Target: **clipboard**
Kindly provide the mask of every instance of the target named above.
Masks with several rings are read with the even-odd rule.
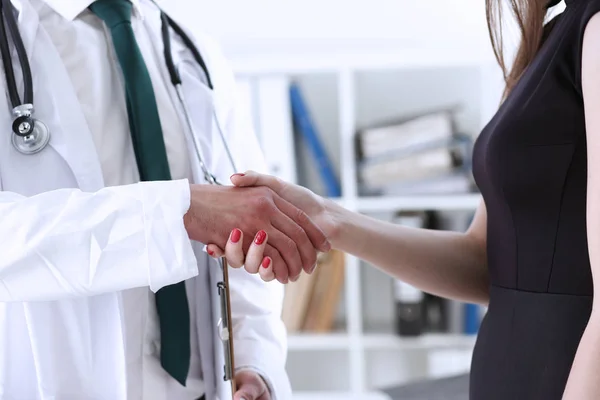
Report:
[[[235,373],[234,356],[234,348],[232,326],[231,307],[228,270],[229,266],[225,257],[217,259],[222,273],[223,280],[217,283],[217,287],[220,300],[220,307],[221,313],[218,325],[219,336],[223,344],[225,362],[223,379],[230,382],[232,394],[232,399],[237,390],[234,373]]]

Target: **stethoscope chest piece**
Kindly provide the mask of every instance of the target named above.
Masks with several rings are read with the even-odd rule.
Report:
[[[32,104],[26,104],[17,107],[12,111],[15,118],[12,125],[12,143],[16,150],[23,154],[29,155],[34,154],[44,149],[50,141],[50,133],[48,128],[42,121],[32,118],[33,108]]]

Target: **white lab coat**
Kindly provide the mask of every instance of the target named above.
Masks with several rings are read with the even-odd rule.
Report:
[[[62,215],[48,215],[45,211],[69,202],[80,202],[81,211],[85,211],[90,198],[70,193],[79,188],[83,194],[103,189],[103,180],[91,136],[65,68],[52,42],[38,21],[37,12],[24,0],[19,15],[19,26],[32,69],[36,117],[48,124],[52,135],[50,145],[39,154],[26,156],[19,153],[11,146],[10,128],[12,121],[8,96],[0,96],[0,126],[6,127],[0,137],[0,216],[9,226],[0,226],[0,298],[0,400],[126,400],[125,368],[117,362],[122,359],[120,307],[120,290],[126,288],[129,277],[117,276],[112,269],[88,271],[91,265],[108,265],[96,261],[103,256],[101,246],[95,246],[103,234],[108,237],[127,224],[96,222],[72,207]],[[230,281],[236,366],[255,368],[267,378],[276,400],[291,399],[289,382],[284,368],[286,340],[284,327],[279,318],[283,288],[277,283],[264,284],[257,275],[247,274],[243,269],[230,271]],[[253,169],[264,170],[265,166],[258,143],[244,112],[235,108],[234,78],[217,48],[206,38],[197,37],[196,43],[207,63],[215,86],[214,101],[218,118],[229,143],[239,170]],[[197,244],[194,251],[198,260],[199,272],[194,279],[200,304],[211,304],[213,307],[196,307],[203,331],[198,334],[207,399],[231,399],[228,383],[223,381],[222,343],[215,334],[219,311],[216,284],[220,277],[218,269]],[[204,86],[201,73],[190,53],[181,43],[177,35],[171,33],[176,64],[181,65],[187,102],[213,172],[223,182],[228,182],[232,171],[225,152],[206,106],[211,94]],[[70,247],[54,240],[55,250],[36,247],[45,235],[38,230],[49,227],[49,218],[65,227],[72,225],[81,230],[81,239],[70,236]],[[178,257],[185,246],[165,246],[163,257]],[[94,207],[110,214],[112,197],[108,195]],[[31,237],[12,237],[15,224],[20,224],[19,232],[31,232]],[[162,54],[162,40],[156,31],[155,50]],[[151,288],[155,290],[167,283],[157,278]],[[174,103],[180,110],[173,87],[168,84]],[[194,179],[201,182],[201,175],[195,163]],[[197,160],[190,141],[190,160]],[[163,65],[164,79],[170,81]],[[16,67],[20,89],[20,69]],[[3,77],[0,84],[6,94]],[[90,240],[91,230],[96,237]]]

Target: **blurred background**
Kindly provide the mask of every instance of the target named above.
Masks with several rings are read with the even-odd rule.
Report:
[[[481,0],[359,0],[250,1],[164,0],[164,5],[191,29],[212,35],[221,45],[236,74],[241,97],[251,117],[269,163],[271,173],[335,199],[350,209],[399,224],[449,230],[465,230],[480,199],[471,174],[471,149],[475,138],[497,109],[503,88],[502,76],[492,53],[485,17],[485,2]],[[297,399],[466,399],[470,358],[484,308],[434,297],[389,277],[352,256],[333,253],[322,259],[316,273],[287,286],[283,317],[289,333],[288,371]],[[509,58],[516,42],[516,30],[507,25],[505,42]]]

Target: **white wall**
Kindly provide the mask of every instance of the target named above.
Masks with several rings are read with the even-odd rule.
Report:
[[[280,51],[300,52],[305,51],[331,51],[330,45],[333,40],[340,51],[387,47],[396,45],[438,48],[452,47],[458,43],[469,46],[472,50],[487,47],[484,0],[308,0],[300,1],[254,0],[162,0],[166,7],[190,27],[207,32],[222,42],[229,55],[251,54],[272,50],[274,45]],[[482,35],[473,35],[473,31],[481,31]]]

